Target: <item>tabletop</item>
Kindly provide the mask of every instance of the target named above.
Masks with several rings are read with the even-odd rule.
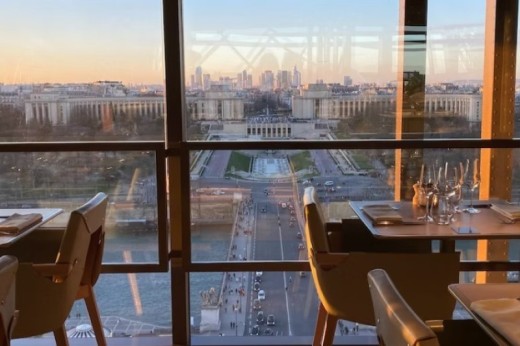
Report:
[[[401,202],[391,201],[351,201],[350,205],[352,209],[363,222],[374,236],[378,238],[398,238],[442,240],[485,239],[509,239],[520,238],[520,223],[512,223],[488,207],[482,207],[478,209],[482,212],[477,214],[459,213],[454,216],[454,221],[449,225],[439,225],[435,223],[405,224],[378,225],[374,224],[371,218],[363,212],[363,207],[371,205],[389,205],[395,208],[398,213],[402,216],[403,220],[417,221],[417,217],[424,214],[424,209],[414,205],[410,202],[406,201]],[[462,233],[458,230],[471,225],[472,233]]]
[[[500,299],[507,298],[518,299],[520,296],[520,283],[488,283],[486,284],[453,284],[448,287],[449,291],[468,312],[473,318],[493,339],[499,345],[510,345],[500,334],[497,330],[492,327],[470,308],[471,304],[478,301],[493,299]]]
[[[16,213],[19,214],[29,214],[36,213],[42,215],[42,220],[34,225],[30,226],[15,234],[0,234],[0,247],[6,247],[15,242],[35,229],[39,227],[54,218],[58,215],[64,211],[58,208],[23,208],[21,209],[0,209],[0,221]]]

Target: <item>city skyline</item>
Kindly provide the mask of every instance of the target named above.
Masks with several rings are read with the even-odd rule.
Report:
[[[244,70],[256,76],[264,70],[291,70],[295,64],[302,73],[302,84],[315,83],[318,78],[331,83],[342,82],[344,75],[351,76],[356,83],[392,81],[396,79],[399,2],[376,0],[354,3],[337,0],[328,1],[327,6],[317,7],[313,1],[249,1],[245,7],[235,0],[216,1],[194,0],[183,2],[184,29],[185,75],[187,83],[196,66],[200,66],[215,79],[222,77],[236,77],[236,73]],[[0,15],[3,28],[0,41],[6,49],[0,58],[0,83],[8,84],[57,82],[62,83],[89,82],[96,80],[119,80],[126,84],[164,84],[164,60],[161,1],[138,0],[88,1],[47,0],[43,1],[27,0],[16,2],[0,0],[3,10]],[[483,67],[483,34],[485,3],[466,0],[451,4],[449,13],[443,10],[446,3],[437,1],[429,5],[429,25],[427,75],[434,82],[456,79],[481,79]],[[464,23],[460,23],[460,14],[464,14]]]

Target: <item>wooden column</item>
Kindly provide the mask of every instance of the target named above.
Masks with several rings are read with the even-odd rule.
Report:
[[[482,128],[481,138],[486,139],[508,139],[513,138],[516,71],[517,30],[518,20],[518,0],[487,0],[486,9],[484,74],[482,108]],[[490,149],[486,148],[481,150],[481,176],[480,199],[499,198],[509,200],[511,197],[512,169],[512,149]],[[503,240],[495,240],[491,241],[479,241],[477,247],[477,260],[508,260],[508,241]],[[478,272],[477,277],[477,282],[501,282],[506,281],[506,272]]]
[[[425,71],[426,67],[426,37],[427,15],[427,0],[401,0],[399,24],[400,29],[398,51],[398,73],[397,78],[398,82],[396,112],[396,139],[406,139],[423,138],[424,126]],[[419,168],[422,163],[422,149],[406,150],[396,150],[395,159],[395,186],[394,191],[396,200],[411,200],[413,196],[413,190],[412,186],[419,175]]]

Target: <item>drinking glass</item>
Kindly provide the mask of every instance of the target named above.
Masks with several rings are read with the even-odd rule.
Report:
[[[429,223],[434,221],[432,216],[431,215],[431,209],[432,201],[434,194],[434,190],[432,184],[430,184],[424,183],[426,184],[421,184],[423,185],[419,187],[420,191],[420,192],[424,197],[426,201],[425,212],[426,213],[422,216],[417,217],[417,220],[424,221]]]
[[[437,191],[437,180],[434,173],[433,176],[431,170],[428,170],[426,182],[422,182],[422,174],[419,184],[419,190],[421,195],[420,200],[424,197],[426,201],[425,212],[424,216],[417,217],[418,220],[428,222],[426,223],[435,222],[431,214],[431,210],[433,205],[433,198]]]
[[[479,160],[475,158],[473,168],[473,177],[470,182],[468,180],[467,185],[470,191],[470,206],[464,210],[470,214],[473,214],[480,213],[480,210],[474,207],[473,200],[474,202],[474,196],[475,190],[477,190],[479,186],[481,181],[480,179],[479,164]]]

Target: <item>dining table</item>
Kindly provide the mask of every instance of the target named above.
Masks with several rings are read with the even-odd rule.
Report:
[[[23,216],[35,215],[41,215],[41,218],[38,216],[35,221],[14,231],[6,232],[2,232],[0,226],[0,248],[4,247],[8,247],[33,231],[61,214],[63,210],[59,208],[22,208],[14,209],[6,208],[4,209],[0,209],[0,225],[14,215],[19,215],[23,220]]]
[[[441,252],[454,252],[456,240],[485,239],[520,239],[520,223],[508,219],[491,208],[492,203],[485,201],[474,205],[480,212],[476,214],[472,214],[464,212],[454,213],[452,221],[448,224],[438,224],[434,221],[429,223],[418,219],[425,214],[425,209],[414,204],[410,201],[350,201],[351,208],[372,234],[375,238],[396,239],[402,238],[411,239],[428,239],[441,241]],[[393,210],[400,218],[393,220],[374,221],[365,210],[373,206],[383,206]]]
[[[420,243],[438,241],[440,252],[456,252],[456,241],[467,240],[520,239],[520,221],[512,220],[497,212],[491,207],[504,201],[475,201],[474,205],[480,212],[476,214],[470,214],[466,212],[455,213],[451,222],[446,225],[441,225],[434,222],[425,222],[418,219],[425,214],[425,208],[415,205],[410,201],[375,200],[373,201],[355,201],[335,202],[330,206],[325,205],[324,210],[327,219],[326,230],[335,231],[342,230],[346,233],[354,219],[363,225],[374,239],[388,241],[395,240]],[[460,271],[520,271],[520,261],[502,260],[488,260],[484,261],[470,260],[465,260],[460,263]],[[400,218],[384,222],[377,222],[367,214],[366,209],[374,206],[383,206],[392,210],[392,212]]]
[[[520,283],[489,283],[483,284],[464,283],[460,284],[452,284],[448,286],[448,290],[469,314],[498,345],[520,345]]]

